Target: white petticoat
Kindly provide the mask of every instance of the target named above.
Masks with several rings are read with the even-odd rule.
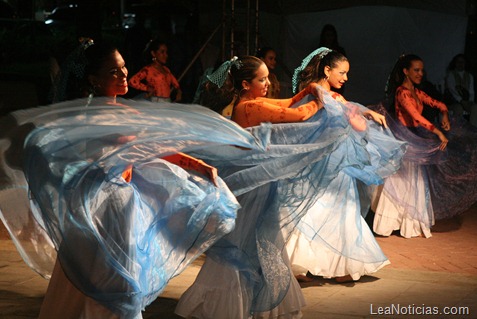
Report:
[[[240,272],[233,268],[217,262],[207,257],[194,283],[181,297],[175,311],[176,314],[185,318],[212,319],[241,319],[250,318],[270,319],[274,318],[281,319],[297,319],[302,318],[301,308],[306,304],[299,284],[293,277],[290,286],[286,295],[282,302],[275,308],[270,311],[262,313],[251,314],[247,313],[250,308],[249,300],[252,299],[244,285],[240,284],[245,281],[241,276]]]
[[[382,189],[378,189],[375,195],[375,207],[371,207],[375,212],[373,227],[374,233],[384,236],[389,236],[394,230],[400,230],[401,236],[408,238],[422,236],[428,238],[432,236],[430,230],[432,225],[434,225],[434,214],[426,179],[426,174],[421,166],[407,162],[403,162],[400,170],[396,174],[386,178],[384,185]]]

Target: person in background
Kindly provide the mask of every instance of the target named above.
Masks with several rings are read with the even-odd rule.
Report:
[[[477,105],[475,102],[475,98],[474,77],[469,71],[467,60],[464,54],[458,54],[453,58],[448,67],[447,75],[445,80],[446,100],[449,110],[453,112],[454,116],[460,116],[464,115],[464,111],[469,117],[469,121],[472,125],[477,127]]]
[[[148,43],[144,51],[145,57],[149,64],[145,66],[138,72],[129,79],[129,85],[134,89],[145,92],[145,98],[154,102],[171,102],[173,97],[173,102],[180,102],[182,98],[182,92],[179,83],[166,65],[168,58],[168,48],[166,43],[158,39],[154,39]]]
[[[82,60],[84,56],[84,52],[88,47],[94,43],[93,38],[86,36],[78,36],[78,46],[71,52],[67,55],[63,62],[59,66],[56,59],[51,60],[52,73],[51,74],[52,83],[51,98],[51,102],[54,103],[83,97],[82,92],[80,92],[82,66],[84,66],[84,61]]]
[[[276,67],[277,61],[277,57],[276,52],[273,48],[269,47],[263,47],[258,50],[256,56],[266,63],[266,65],[269,70],[268,78],[270,82],[269,88],[266,96],[267,98],[278,99],[280,96],[280,83],[274,71]]]
[[[346,54],[345,50],[340,44],[338,38],[338,34],[336,29],[334,25],[330,24],[326,24],[322,29],[320,36],[319,45],[319,47],[326,47],[335,51],[339,52],[345,56],[346,56]]]
[[[334,50],[340,53],[346,57],[346,53],[344,48],[340,44],[338,38],[338,33],[335,26],[331,24],[327,24],[323,26],[320,36],[319,45],[318,47],[326,47],[330,49]],[[338,89],[332,86],[332,90],[337,92],[343,95],[345,90],[344,85]]]

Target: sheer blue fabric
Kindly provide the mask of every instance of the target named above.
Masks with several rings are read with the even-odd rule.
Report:
[[[318,275],[335,276],[351,275],[356,279],[365,274],[373,273],[389,262],[375,240],[374,236],[363,218],[369,209],[372,191],[376,185],[382,184],[385,178],[394,174],[400,168],[401,162],[407,148],[406,143],[398,140],[394,137],[390,129],[386,129],[372,120],[366,119],[361,116],[363,130],[352,130],[357,142],[350,144],[343,144],[344,149],[338,148],[330,157],[336,160],[346,155],[350,148],[354,148],[353,152],[363,160],[363,166],[349,166],[340,171],[331,182],[322,186],[326,189],[321,195],[317,196],[316,203],[299,222],[298,229],[308,242],[311,249],[315,246],[316,251],[295,251],[298,260],[304,260],[309,259],[308,270]],[[341,102],[333,98],[330,94],[323,92],[323,101],[327,116],[332,116],[349,121],[350,117],[356,116],[367,108],[355,102]],[[319,256],[323,252],[323,245],[332,252],[326,256]],[[304,258],[304,256],[315,256],[315,263],[310,262],[314,257]],[[328,265],[324,260],[328,259],[335,260]],[[332,266],[336,269],[322,269]]]
[[[152,106],[149,102],[119,101],[119,105],[112,105],[100,98],[87,107],[85,100],[71,101],[47,107],[16,112],[2,122],[11,128],[5,132],[1,141],[2,175],[10,178],[2,178],[0,215],[27,264],[46,278],[50,275],[56,256],[69,280],[80,290],[124,318],[133,318],[162,292],[168,282],[211,245],[234,228],[238,202],[225,183],[218,177],[217,187],[207,178],[194,171],[184,169],[160,158],[166,155],[212,147],[226,154],[229,150],[238,153],[253,149],[262,153],[269,138],[269,128],[265,125],[254,129],[252,134],[206,108],[194,105],[165,104]],[[132,178],[128,183],[122,176],[122,172],[132,164]]]
[[[439,151],[440,141],[436,135],[431,132],[420,127],[414,128],[405,127],[386,113],[382,107],[378,105],[375,109],[386,115],[389,126],[396,138],[407,142],[408,148],[403,160],[410,164],[406,166],[406,171],[398,172],[404,180],[415,181],[419,174],[423,174],[429,199],[432,204],[435,220],[450,218],[464,212],[477,201],[477,129],[468,123],[465,119],[451,117],[451,130],[447,132],[443,131],[449,141],[445,151]],[[402,194],[402,190],[394,187],[390,184],[385,186],[387,192],[394,202],[407,209],[411,217],[422,222],[430,220],[429,216],[423,216],[412,207],[412,203],[406,203]],[[434,124],[439,127],[439,123]]]
[[[477,129],[462,118],[456,118],[451,121],[451,129],[447,135],[449,142],[447,146],[447,156],[445,160],[437,165],[430,165],[426,167],[427,173],[429,178],[430,190],[436,220],[450,218],[461,214],[470,208],[473,204],[477,202]]]
[[[383,177],[396,171],[405,150],[405,144],[396,140],[389,131],[373,134],[368,132],[380,129],[369,122],[369,129],[364,132],[355,131],[351,126],[347,114],[347,106],[336,102],[326,91],[322,92],[325,107],[306,122],[298,123],[273,124],[270,144],[265,153],[253,151],[237,156],[231,156],[226,161],[216,160],[216,151],[209,154],[202,152],[196,154],[220,169],[220,173],[224,180],[238,198],[241,208],[234,231],[222,238],[208,250],[207,256],[215,260],[235,267],[240,271],[248,291],[252,292],[251,313],[267,311],[277,306],[286,294],[291,278],[287,264],[282,254],[286,241],[301,219],[322,195],[329,190],[328,186],[344,171],[354,181],[358,180],[368,184],[382,184]],[[296,105],[307,102],[316,97],[309,95]],[[392,145],[381,150],[378,146],[382,146],[392,141]],[[345,184],[341,191],[346,192],[350,184]]]

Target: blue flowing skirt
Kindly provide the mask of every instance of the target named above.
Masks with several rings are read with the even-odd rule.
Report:
[[[357,131],[351,127],[347,113],[347,106],[337,102],[327,93],[323,91],[324,107],[306,122],[273,124],[269,144],[266,152],[251,151],[237,156],[233,154],[225,161],[209,149],[209,153],[198,152],[197,156],[203,158],[219,168],[220,175],[238,198],[241,207],[235,230],[221,239],[208,250],[207,256],[236,269],[240,272],[242,284],[247,292],[242,295],[252,298],[245,304],[250,304],[249,313],[268,311],[278,306],[285,296],[290,286],[291,277],[287,258],[282,255],[286,242],[303,217],[328,190],[328,186],[343,172],[352,177],[353,182],[359,181],[369,185],[382,183],[384,177],[395,172],[398,168],[406,148],[405,143],[396,140],[389,131],[379,134],[370,133],[370,130],[380,130],[371,123],[365,131]],[[187,300],[197,300],[191,295],[201,293],[200,282],[187,291]],[[309,95],[296,105],[304,103],[316,97]],[[382,146],[392,141],[392,144],[382,149],[377,146]],[[232,299],[221,295],[225,301]],[[345,193],[348,185],[342,189]],[[195,305],[189,305],[193,310]]]
[[[165,104],[160,106],[146,102],[122,101],[112,106],[107,100],[99,99],[87,106],[85,100],[72,101],[46,107],[15,112],[2,120],[1,165],[2,170],[0,215],[23,258],[29,266],[45,277],[49,277],[57,257],[69,280],[84,293],[122,317],[131,318],[136,316],[161,293],[171,278],[175,276],[219,239],[233,229],[239,204],[223,180],[219,176],[216,187],[206,176],[192,170],[187,170],[161,159],[165,155],[213,147],[221,152],[254,150],[263,151],[268,139],[270,129],[266,126],[259,127],[251,134],[232,122],[203,107],[192,105]],[[127,182],[122,173],[131,167],[132,177]]]

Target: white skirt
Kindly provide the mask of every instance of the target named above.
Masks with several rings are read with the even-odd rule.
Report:
[[[434,223],[434,214],[427,181],[427,175],[421,166],[407,162],[403,162],[400,170],[395,174],[387,178],[382,189],[378,189],[375,195],[377,200],[374,200],[376,206],[371,208],[375,211],[373,226],[374,233],[384,236],[389,236],[394,230],[400,230],[401,236],[408,238],[422,236],[428,238],[432,236],[430,230]]]
[[[329,278],[340,277],[350,275],[354,280],[358,280],[361,276],[373,273],[390,263],[388,259],[384,254],[375,239],[374,235],[361,214],[360,194],[355,179],[341,172],[329,185],[328,189],[308,211],[306,215],[302,218],[298,227],[287,242],[287,250],[294,274],[304,274],[308,271],[314,275]]]
[[[251,296],[249,292],[242,283],[243,279],[239,271],[224,264],[216,262],[210,258],[206,258],[201,270],[193,284],[181,297],[175,311],[176,314],[185,318],[216,319],[239,319],[250,318],[270,319],[274,318],[281,319],[298,319],[302,317],[301,308],[306,304],[299,284],[290,272],[291,280],[290,287],[282,302],[275,308],[266,312],[253,314],[249,313]]]

